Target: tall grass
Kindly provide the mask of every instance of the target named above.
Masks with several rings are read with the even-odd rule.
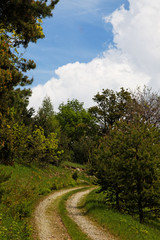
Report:
[[[88,195],[83,203],[83,207],[85,207],[86,212],[88,216],[89,216],[95,221],[96,221],[111,233],[118,237],[118,239],[125,240],[160,240],[160,222],[158,219],[156,220],[149,221],[144,224],[140,224],[137,220],[132,217],[128,215],[122,214],[112,209],[108,208],[104,201],[104,197],[102,193],[96,193],[97,189]]]

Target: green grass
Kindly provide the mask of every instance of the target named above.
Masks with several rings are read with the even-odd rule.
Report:
[[[3,172],[7,174],[12,174],[9,180],[0,185],[0,192],[3,191],[2,197],[0,200],[0,240],[31,240],[31,230],[30,221],[31,215],[36,203],[42,196],[46,195],[55,190],[64,188],[73,187],[81,184],[84,178],[84,174],[79,172],[77,182],[72,177],[73,172],[69,169],[66,169],[62,167],[56,167],[51,165],[42,169],[35,166],[25,166],[21,165],[9,166],[0,165],[0,172]]]
[[[70,236],[71,236],[72,240],[88,240],[88,237],[80,230],[78,226],[73,220],[68,217],[66,207],[65,208],[66,201],[70,196],[77,192],[82,191],[88,188],[84,188],[80,190],[75,190],[66,194],[60,199],[58,207],[60,215],[64,224],[66,227]]]
[[[123,240],[160,240],[160,221],[156,220],[157,221],[151,221],[144,224],[140,224],[137,220],[128,215],[122,214],[118,212],[108,208],[107,207],[104,203],[104,198],[103,194],[96,193],[96,190],[89,194],[83,202],[88,216],[89,216],[94,220],[96,221],[105,228],[120,239]]]
[[[65,162],[62,162],[62,167],[66,168],[72,172],[72,175],[76,172],[78,176],[77,184],[84,184],[88,185],[89,184],[93,184],[95,181],[95,177],[91,176],[89,176],[86,174],[87,170],[87,166],[85,165],[84,165],[77,163],[67,161],[63,161]]]

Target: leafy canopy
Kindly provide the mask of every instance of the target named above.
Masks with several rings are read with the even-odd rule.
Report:
[[[106,134],[115,122],[125,115],[126,113],[126,108],[129,103],[131,100],[131,93],[128,91],[121,88],[122,89],[118,92],[114,92],[113,90],[108,89],[104,90],[103,88],[102,93],[98,93],[94,96],[93,100],[97,103],[97,105],[90,108],[89,111],[92,115],[96,117],[101,128],[102,132],[102,133]]]

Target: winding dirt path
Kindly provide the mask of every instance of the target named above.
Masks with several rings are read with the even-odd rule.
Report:
[[[36,206],[34,217],[34,229],[35,231],[34,238],[40,240],[71,240],[71,238],[68,233],[57,211],[56,200],[63,195],[67,193],[76,189],[80,189],[84,187],[76,187],[70,189],[57,191],[51,194],[41,201],[37,207]],[[92,240],[117,240],[113,236],[106,232],[100,227],[96,225],[90,219],[85,216],[77,206],[78,203],[82,197],[83,197],[91,191],[93,190],[93,188],[91,189],[79,192],[71,196],[67,201],[66,207],[69,215],[77,224],[86,235]]]
[[[84,233],[92,240],[116,240],[116,238],[112,236],[112,235],[105,231],[100,227],[96,225],[87,217],[83,214],[81,210],[77,207],[77,205],[81,198],[82,198],[86,195],[91,191],[93,190],[93,188],[91,189],[80,192],[77,193],[73,195],[67,200],[67,204],[66,207],[70,217],[74,220]]]
[[[38,239],[41,240],[71,240],[70,236],[69,236],[65,227],[60,217],[57,212],[53,210],[51,215],[48,211],[49,208],[56,199],[61,196],[73,190],[83,188],[81,187],[76,188],[78,187],[70,189],[57,191],[50,195],[40,202],[35,211],[34,217],[35,231],[36,232],[35,235],[38,235]]]

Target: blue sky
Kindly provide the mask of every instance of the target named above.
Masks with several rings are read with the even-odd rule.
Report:
[[[121,87],[128,88],[133,90],[137,87],[147,85],[156,90],[160,88],[160,24],[159,17],[160,7],[159,0],[80,0],[60,0],[53,12],[53,17],[44,20],[43,26],[44,32],[46,37],[35,44],[30,44],[25,53],[25,57],[32,59],[36,62],[37,68],[28,74],[34,77],[34,81],[31,87],[33,92],[29,107],[33,107],[37,110],[46,96],[50,97],[56,110],[61,103],[75,98],[84,103],[85,108],[93,106],[92,98],[97,92],[107,88],[117,90]]]
[[[36,70],[33,71],[28,74],[34,77],[33,87],[39,84],[43,84],[52,77],[54,76],[54,70],[63,65],[69,63],[73,63],[77,61],[87,63],[97,56],[102,54],[113,42],[112,25],[109,23],[105,24],[103,17],[112,13],[112,12],[123,4],[128,8],[129,4],[127,0],[100,0],[96,1],[92,0],[60,0],[53,12],[53,17],[44,20],[43,27],[45,35],[45,39],[40,40],[35,44],[30,44],[26,52],[25,56],[32,59],[36,62],[37,66]]]

